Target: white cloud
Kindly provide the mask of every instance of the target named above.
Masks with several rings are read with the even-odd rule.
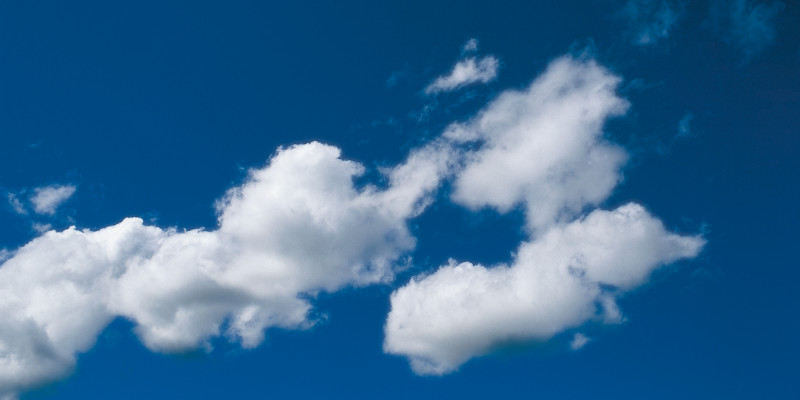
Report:
[[[675,235],[666,231],[660,221],[649,215],[641,206],[632,203],[611,211],[596,210],[586,217],[566,225],[553,227],[539,238],[522,244],[512,264],[488,268],[466,262],[458,264],[453,261],[429,276],[414,280],[391,295],[391,310],[386,323],[385,351],[408,357],[415,372],[422,374],[441,374],[451,372],[471,358],[483,355],[502,343],[524,340],[545,340],[564,330],[577,327],[592,319],[618,321],[616,298],[625,292],[643,283],[654,269],[682,258],[694,257],[705,243],[702,238]]]
[[[0,397],[66,375],[74,365],[76,354],[89,350],[101,330],[117,315],[130,319],[144,344],[155,351],[170,352],[207,347],[209,338],[222,334],[248,348],[262,342],[264,330],[270,327],[301,329],[315,323],[309,319],[310,299],[320,291],[333,291],[346,286],[358,286],[390,281],[397,266],[407,263],[403,256],[416,245],[406,226],[407,219],[420,213],[450,165],[448,152],[437,141],[412,153],[407,162],[386,172],[390,186],[383,190],[369,186],[357,190],[352,179],[363,172],[362,165],[340,159],[340,150],[317,142],[279,150],[266,167],[252,171],[246,183],[230,190],[219,203],[219,228],[213,231],[164,229],[144,225],[142,219],[130,218],[116,225],[96,231],[70,229],[60,232],[50,231],[21,248],[0,266],[0,313],[4,319],[0,326]]]
[[[76,355],[89,349],[104,326],[118,316],[130,319],[143,343],[153,351],[172,352],[208,347],[210,338],[223,335],[247,348],[260,345],[268,328],[302,329],[315,323],[309,314],[316,293],[391,281],[397,269],[406,265],[415,241],[406,224],[426,208],[443,179],[455,178],[453,199],[471,208],[492,207],[502,212],[524,205],[531,239],[521,244],[512,263],[490,268],[470,263],[450,263],[428,277],[416,278],[392,295],[392,310],[386,322],[386,351],[407,356],[418,373],[444,373],[508,340],[544,339],[593,319],[611,324],[624,320],[616,302],[619,295],[643,283],[656,267],[697,254],[704,239],[671,234],[639,205],[630,204],[611,211],[596,210],[580,219],[587,207],[599,204],[613,189],[626,156],[622,149],[602,139],[602,126],[607,118],[624,113],[629,104],[614,93],[620,79],[590,60],[561,57],[525,91],[506,91],[471,120],[450,126],[442,137],[412,151],[404,163],[383,171],[387,187],[355,186],[353,180],[365,170],[359,163],[340,159],[340,149],[314,142],[278,150],[266,167],[252,170],[244,184],[231,189],[217,204],[218,226],[214,231],[166,229],[146,225],[137,217],[100,230],[49,231],[9,255],[0,268],[0,390],[0,398],[66,375],[75,364]],[[75,191],[63,187],[37,188],[31,201],[37,212],[51,213]]]
[[[457,177],[455,183],[454,200],[472,209],[489,206],[505,212],[519,204],[526,205],[530,230],[542,229],[557,221],[568,220],[587,205],[596,204],[605,199],[619,180],[618,170],[626,159],[624,150],[602,139],[602,127],[607,118],[624,113],[629,104],[613,92],[621,80],[592,61],[581,61],[567,56],[554,61],[541,76],[524,91],[509,90],[503,93],[469,122],[450,125],[444,135],[456,141],[482,143],[480,149],[466,156],[467,164]]]
[[[711,10],[712,22],[725,41],[737,48],[744,62],[748,61],[760,53],[774,41],[776,35],[775,18],[786,7],[783,2],[775,1],[733,0],[729,1],[716,2]]]
[[[607,118],[624,113],[629,104],[614,93],[620,79],[591,60],[579,60],[568,56],[555,60],[526,91],[505,91],[474,118],[464,123],[449,126],[443,137],[478,148],[465,154],[455,175],[453,199],[473,209],[489,206],[505,213],[517,205],[524,206],[531,239],[521,244],[511,264],[488,267],[467,262],[452,261],[429,276],[417,277],[391,295],[391,308],[385,327],[385,352],[406,356],[418,374],[441,374],[453,371],[469,359],[485,354],[503,343],[547,339],[564,330],[576,328],[589,321],[618,323],[624,320],[616,299],[627,291],[643,284],[657,267],[697,255],[705,242],[700,236],[681,236],[667,232],[660,221],[634,202],[611,211],[595,210],[581,218],[584,209],[604,202],[620,179],[619,170],[627,157],[623,149],[602,139],[602,127]]]
[[[34,211],[39,214],[54,215],[58,207],[70,198],[75,193],[76,189],[74,185],[52,185],[34,189],[34,194],[30,197],[30,201],[33,206]]]
[[[438,77],[429,85],[425,89],[425,94],[431,94],[454,90],[473,83],[487,83],[496,78],[499,62],[495,57],[487,56],[479,59],[471,57],[459,61],[448,75]]]
[[[577,332],[573,337],[573,338],[570,343],[570,348],[575,351],[585,346],[591,339],[582,334],[583,333]]]
[[[641,45],[651,45],[657,43],[659,40],[668,38],[673,25],[677,22],[679,15],[677,7],[666,0],[630,0],[625,6],[622,11],[622,15],[627,19],[634,32],[634,44]]]

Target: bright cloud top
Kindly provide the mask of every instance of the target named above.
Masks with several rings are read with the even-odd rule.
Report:
[[[601,136],[604,120],[626,111],[627,103],[613,92],[621,80],[593,62],[564,57],[553,62],[527,90],[505,92],[470,121],[450,126],[445,135],[453,140],[480,144],[477,151],[466,154],[464,168],[456,172],[453,199],[472,208],[491,206],[504,213],[520,203],[525,207],[531,239],[521,244],[511,264],[490,267],[452,260],[431,275],[416,278],[391,295],[391,310],[386,322],[384,347],[387,352],[408,357],[414,371],[420,374],[441,374],[451,372],[471,358],[482,355],[505,343],[546,339],[592,320],[610,323],[622,321],[616,298],[643,283],[657,267],[696,256],[705,243],[701,237],[677,235],[666,231],[661,223],[638,204],[630,203],[611,211],[595,210],[583,217],[578,217],[585,207],[605,200],[620,179],[619,170],[627,157],[622,149],[604,141]],[[572,348],[578,348],[587,342],[578,338]]]
[[[487,83],[495,79],[497,75],[499,64],[498,59],[492,56],[487,56],[482,58],[470,57],[457,62],[449,74],[437,78],[425,88],[425,94],[432,94],[455,90],[467,85],[475,83]],[[465,51],[472,47],[470,41],[464,46]],[[477,41],[474,46],[477,48]]]
[[[309,297],[322,290],[333,291],[348,285],[358,286],[391,280],[396,266],[405,262],[401,257],[416,245],[406,226],[406,220],[420,212],[449,164],[447,151],[436,150],[436,142],[411,154],[408,162],[386,172],[391,185],[383,191],[371,186],[356,190],[352,179],[363,172],[362,165],[340,159],[339,149],[316,142],[280,150],[265,168],[253,170],[244,185],[231,189],[219,205],[219,229],[180,231],[144,225],[141,219],[129,218],[116,225],[96,231],[71,229],[61,232],[50,231],[21,248],[0,266],[0,312],[5,318],[0,327],[0,397],[63,376],[74,366],[76,353],[84,352],[93,345],[99,332],[118,315],[134,321],[137,333],[148,348],[166,353],[206,347],[210,338],[222,334],[246,347],[256,347],[263,339],[264,330],[269,327],[302,328],[311,325]]]
[[[58,207],[70,198],[76,192],[76,187],[72,185],[52,185],[50,186],[39,187],[34,189],[34,193],[29,199],[36,213],[46,215],[54,215]]]

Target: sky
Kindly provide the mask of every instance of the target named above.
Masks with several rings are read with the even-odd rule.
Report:
[[[566,2],[190,2],[144,0],[131,5],[102,2],[0,2],[0,399],[279,398],[534,398],[551,399],[796,398],[800,391],[795,334],[800,327],[795,246],[800,196],[800,13],[796,2],[772,0],[593,0]]]

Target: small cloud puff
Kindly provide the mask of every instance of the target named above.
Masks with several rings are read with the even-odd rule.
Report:
[[[58,207],[70,198],[76,192],[76,187],[72,185],[50,185],[52,186],[39,187],[34,189],[34,193],[29,199],[33,207],[33,209],[37,214],[48,215],[54,215]]]
[[[465,44],[462,49],[463,52],[474,52],[478,50],[478,40],[474,38],[470,38]]]
[[[497,75],[499,64],[498,59],[492,56],[487,56],[482,58],[470,57],[460,60],[453,68],[449,74],[437,78],[424,89],[426,94],[432,94],[455,90],[467,85],[475,83],[487,83],[495,79]],[[478,47],[478,40],[473,38],[466,42],[462,49],[462,53],[472,53],[477,51]]]
[[[570,348],[574,351],[576,351],[585,346],[591,339],[582,334],[583,333],[577,332],[573,337],[573,338],[570,343]]]
[[[487,83],[496,78],[499,62],[495,57],[487,56],[480,59],[472,57],[459,61],[448,75],[439,77],[426,87],[425,94],[432,94],[442,92],[451,91],[473,83]]]
[[[19,198],[16,194],[9,192],[7,195],[7,199],[9,204],[14,212],[20,215],[25,215],[28,213],[22,202],[21,202]]]

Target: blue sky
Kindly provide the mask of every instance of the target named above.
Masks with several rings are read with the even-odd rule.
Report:
[[[798,320],[796,238],[800,139],[800,10],[789,1],[594,0],[578,2],[392,2],[295,2],[291,4],[172,2],[0,3],[0,369],[0,399],[277,397],[414,398],[795,398],[800,390],[796,365]]]

